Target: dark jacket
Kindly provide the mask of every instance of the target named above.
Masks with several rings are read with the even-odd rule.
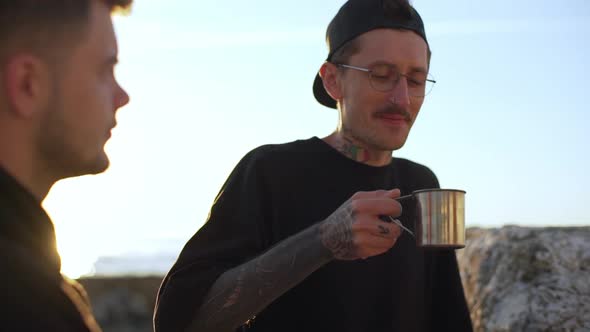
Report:
[[[55,233],[52,222],[37,200],[11,176],[0,167],[0,327],[0,331],[92,331],[101,331],[93,317],[83,288],[76,282],[63,277],[60,273],[61,263],[56,248]]]

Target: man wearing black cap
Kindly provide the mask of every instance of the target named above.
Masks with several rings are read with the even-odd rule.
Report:
[[[392,158],[392,152],[402,147],[426,95],[434,82],[429,75],[430,52],[422,22],[417,12],[404,0],[350,0],[340,9],[326,31],[329,54],[314,83],[314,95],[321,104],[339,110],[340,119],[336,132],[322,139],[316,137],[279,145],[266,145],[253,150],[241,160],[225,183],[212,207],[208,221],[187,244],[160,287],[155,316],[155,331],[235,331],[238,327],[250,331],[472,331],[454,252],[447,250],[429,251],[416,247],[413,237],[403,233],[398,225],[382,221],[384,215],[395,217],[412,230],[412,211],[403,211],[395,198],[419,189],[439,187],[437,179],[427,167],[404,159]]]

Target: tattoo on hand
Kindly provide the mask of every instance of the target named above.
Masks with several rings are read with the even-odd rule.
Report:
[[[354,213],[348,201],[336,211],[320,225],[320,237],[323,244],[333,254],[335,259],[350,260],[355,259],[354,245],[353,241],[352,226],[354,219]]]
[[[379,234],[384,235],[388,235],[390,234],[390,230],[384,226],[382,225],[378,225],[379,230]]]

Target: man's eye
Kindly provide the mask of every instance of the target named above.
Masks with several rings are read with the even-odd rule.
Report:
[[[373,77],[374,78],[380,80],[390,80],[394,79],[397,75],[393,71],[386,69],[381,69],[379,70],[372,70],[371,74]]]
[[[379,74],[373,73],[372,75],[373,79],[379,80],[382,81],[387,81],[392,79],[393,75],[389,74]]]
[[[416,86],[423,86],[425,84],[425,80],[417,79],[409,77],[408,79],[408,83],[411,85]]]
[[[376,66],[370,70],[373,76],[382,78],[391,77],[393,74],[393,72],[390,67],[386,66]]]

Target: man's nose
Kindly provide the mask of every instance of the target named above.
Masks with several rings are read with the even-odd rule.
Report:
[[[121,86],[117,81],[117,83],[115,97],[115,103],[116,109],[120,108],[124,106],[129,103],[130,99],[129,95],[128,94]]]
[[[408,86],[407,78],[401,75],[398,81],[390,92],[390,101],[394,104],[402,107],[406,107],[410,105],[410,98]]]

